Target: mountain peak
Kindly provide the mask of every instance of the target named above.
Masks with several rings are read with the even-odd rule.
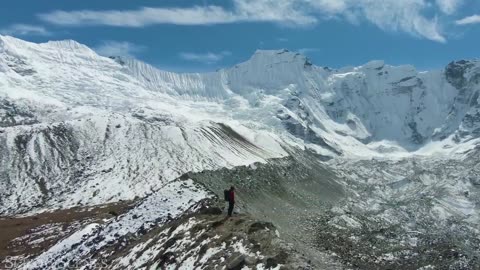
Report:
[[[263,67],[269,67],[271,68],[275,66],[277,67],[286,65],[289,66],[296,66],[302,68],[313,65],[312,64],[309,59],[305,56],[297,52],[290,51],[286,49],[282,49],[278,50],[256,50],[250,59],[240,65],[245,65]]]
[[[362,67],[368,69],[375,69],[379,70],[381,69],[385,66],[385,62],[382,60],[373,60],[363,65]]]
[[[260,58],[268,58],[284,60],[295,59],[306,59],[307,57],[298,52],[290,51],[287,49],[269,50],[265,50],[257,49],[251,58],[251,59]]]
[[[289,53],[291,54],[295,52],[292,52],[287,49],[283,48],[284,49],[257,49],[254,54],[260,54],[271,55],[280,54]]]
[[[47,41],[49,42],[38,44],[41,46],[47,46],[51,47],[64,49],[72,51],[87,52],[92,52],[94,51],[87,46],[76,41],[69,39],[66,40],[54,41]]]
[[[23,40],[15,37],[9,36],[4,36],[0,35],[0,49],[9,48],[10,51],[16,51],[24,49],[29,49],[34,48],[43,50],[47,49],[51,49],[58,50],[64,52],[72,52],[83,53],[88,55],[97,54],[87,46],[76,41],[72,40],[49,41],[44,43],[35,43]]]
[[[26,45],[34,46],[38,44],[34,43],[33,43],[23,40],[11,36],[5,35],[0,35],[0,47],[3,48],[7,47],[9,45],[13,47],[22,47]]]

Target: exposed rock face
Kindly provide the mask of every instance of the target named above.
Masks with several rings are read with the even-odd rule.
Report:
[[[445,75],[449,83],[450,83],[456,87],[457,89],[461,89],[467,86],[469,79],[467,76],[468,71],[475,66],[475,64],[471,62],[465,60],[461,60],[459,61],[455,61],[448,64],[445,70]]]
[[[40,122],[36,119],[35,115],[31,112],[29,108],[25,106],[19,107],[11,101],[7,99],[0,99],[0,128],[2,128],[23,125],[30,125],[35,124]]]

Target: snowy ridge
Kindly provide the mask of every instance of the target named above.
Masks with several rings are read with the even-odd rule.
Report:
[[[150,88],[160,92],[192,99],[215,100],[227,98],[228,94],[223,87],[220,74],[215,73],[203,74],[196,73],[186,74],[179,74],[171,72],[158,70],[158,69],[150,65],[131,58],[119,57],[113,57],[117,62],[126,67],[126,72],[130,74]]]
[[[294,54],[286,50],[272,51],[258,50],[247,62],[239,64],[230,69],[226,69],[215,72],[200,74],[202,73],[188,73],[180,74],[159,70],[147,64],[130,58],[117,57],[113,58],[119,63],[126,66],[132,75],[154,89],[161,91],[170,90],[166,93],[179,95],[185,98],[203,98],[213,100],[221,100],[230,98],[233,95],[239,95],[246,98],[253,92],[261,90],[271,90],[271,94],[275,94],[281,88],[286,86],[292,82],[297,81],[306,66],[312,65],[305,56],[297,53]]]

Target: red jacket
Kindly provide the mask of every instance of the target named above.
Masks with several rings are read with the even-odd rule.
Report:
[[[235,203],[235,194],[233,190],[232,189],[229,193],[229,202],[234,203]]]

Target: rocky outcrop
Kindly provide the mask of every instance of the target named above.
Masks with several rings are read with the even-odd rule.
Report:
[[[31,110],[31,109],[26,106],[18,105],[11,101],[7,99],[0,99],[0,128],[23,125],[30,125],[34,124],[39,123],[39,121]]]
[[[475,66],[474,63],[465,60],[461,60],[459,61],[454,61],[448,64],[446,68],[445,69],[445,75],[449,83],[450,83],[458,89],[461,89],[465,87],[469,81],[469,78],[466,77],[468,70]]]

